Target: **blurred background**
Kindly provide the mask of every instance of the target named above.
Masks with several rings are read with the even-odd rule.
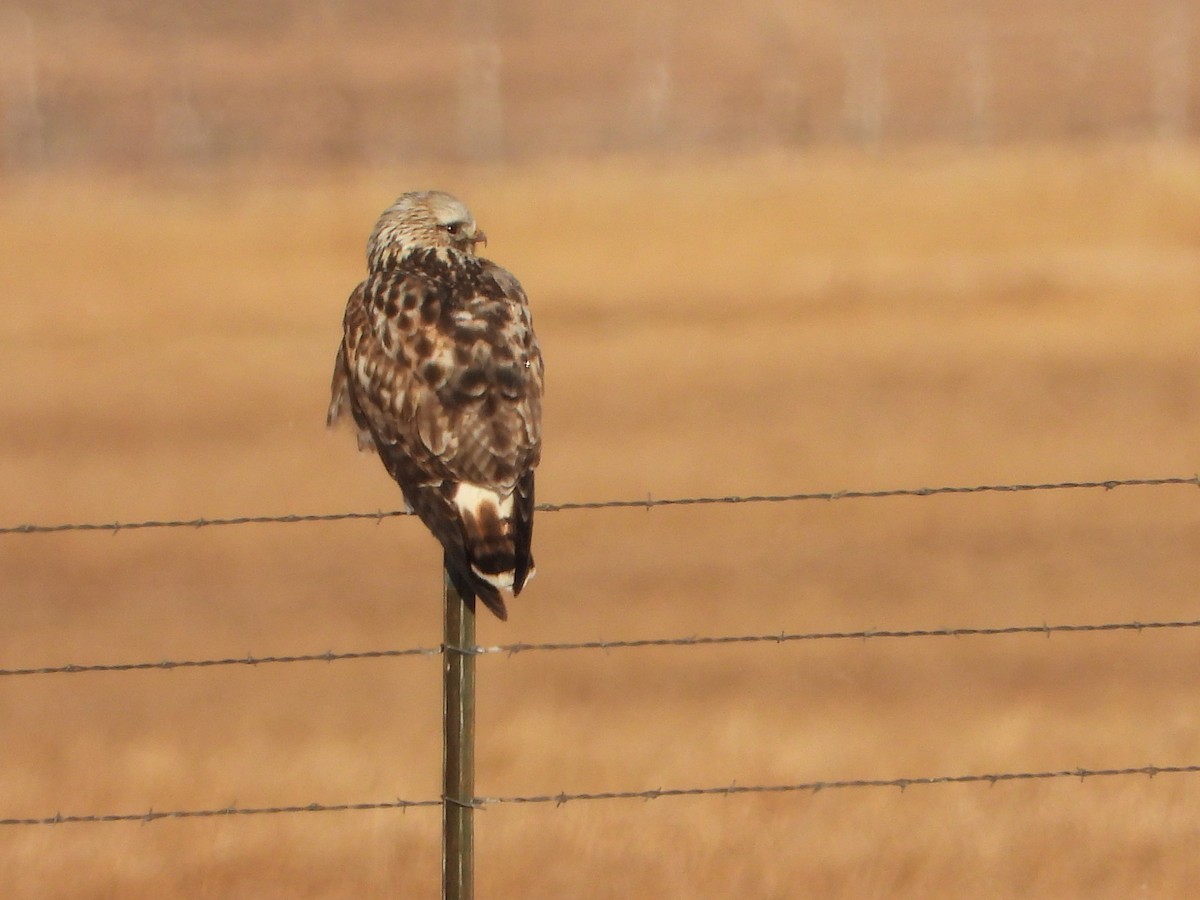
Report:
[[[6,5],[0,23],[3,50],[4,160],[6,171],[101,165],[125,171],[247,166],[397,165],[420,159],[511,162],[613,154],[731,153],[768,147],[801,150],[830,145],[871,147],[938,142],[973,148],[1026,141],[1132,138],[1183,139],[1196,130],[1195,4],[1186,0],[1014,3],[919,0],[903,3],[750,2],[735,7],[720,2],[586,5],[566,10],[551,4],[465,0],[443,3],[265,2],[258,5],[44,2]]]
[[[0,529],[0,670],[434,647],[441,641],[440,553],[410,518],[19,534],[17,526],[396,510],[400,492],[346,430],[325,433],[324,414],[344,299],[364,274],[363,246],[378,213],[401,191],[435,186],[463,196],[490,237],[487,253],[526,285],[547,362],[546,437],[538,494],[545,503],[1195,476],[1200,423],[1200,6],[1190,0],[630,3],[452,2],[89,3],[47,0],[0,7]],[[489,797],[1200,764],[1195,628],[538,652],[480,658],[478,794]],[[503,622],[479,620],[480,644],[812,632],[1197,621],[1200,523],[1195,486],[1169,486],[541,513],[535,537],[539,574]],[[1195,774],[717,796],[494,806],[477,815],[477,892],[495,897],[1112,897],[1185,895],[1198,876]],[[440,793],[440,659],[434,655],[284,664],[0,676],[2,819],[437,799]],[[0,883],[12,897],[436,897],[440,878],[440,811],[435,807],[51,825],[0,824]]]

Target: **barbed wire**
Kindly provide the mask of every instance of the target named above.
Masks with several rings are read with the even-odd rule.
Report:
[[[89,672],[119,672],[156,669],[163,670],[233,666],[253,666],[309,662],[330,662],[347,660],[442,655],[442,647],[425,648],[414,647],[399,649],[364,651],[332,652],[288,655],[228,657],[221,658],[149,661],[132,663],[65,665],[24,668],[0,669],[0,677],[7,676],[62,674],[73,674]]]
[[[989,484],[868,490],[848,490],[767,495],[738,495],[674,498],[655,498],[648,495],[645,499],[552,503],[538,504],[537,510],[549,513],[566,511],[708,505],[749,504],[931,496],[952,494],[1005,493],[1091,489],[1111,490],[1121,487],[1200,486],[1200,475],[1188,477],[1142,478],[1036,483]],[[22,524],[0,527],[0,535],[39,534],[79,531],[104,531],[115,533],[132,530],[177,528],[196,529],[207,527],[258,524],[290,524],[306,522],[331,522],[361,519],[379,521],[413,514],[404,509],[320,514],[259,515],[233,517],[98,523]]]
[[[1200,765],[1148,766],[1096,769],[1081,768],[1041,771],[1027,771],[884,779],[858,779],[802,782],[793,784],[741,785],[653,789],[634,791],[588,792],[517,796],[477,797],[472,805],[476,809],[515,804],[552,804],[558,808],[570,802],[633,799],[649,800],[693,796],[729,796],[755,794],[818,793],[823,791],[860,788],[897,788],[902,791],[910,787],[981,783],[996,784],[1008,782],[1077,778],[1081,780],[1142,775],[1150,778],[1164,774],[1200,774]],[[20,826],[130,822],[148,823],[166,819],[208,818],[325,812],[365,811],[443,806],[450,799],[410,800],[399,799],[375,802],[252,807],[231,806],[219,808],[77,815],[56,814],[44,817],[12,817],[0,819],[0,826]]]
[[[513,655],[530,652],[630,649],[653,647],[775,643],[827,640],[857,640],[994,636],[1028,634],[1087,633],[1199,628],[1200,620],[1164,621],[891,630],[865,630],[528,643],[468,647],[417,647],[382,650],[215,658],[0,669],[0,676],[63,674],[282,664],[441,655],[449,650],[485,655]],[[1028,771],[886,779],[858,779],[775,784],[666,788],[640,790],[476,797],[475,808],[524,804],[552,804],[556,807],[579,801],[803,793],[842,789],[927,786],[1075,778],[1079,779],[1200,773],[1200,765],[1138,767]],[[995,484],[786,494],[601,501],[539,505],[544,512],[677,506],[930,496],[941,495],[1179,485],[1200,486],[1200,476],[1029,484]],[[147,812],[0,818],[0,825],[98,824],[112,822],[152,822],[161,820],[440,807],[451,801],[444,798],[419,800],[398,799],[373,802],[189,809]],[[409,514],[403,510],[306,515],[250,516],[231,518],[16,526],[0,528],[0,535],[84,531],[110,531],[161,528],[197,528],[220,525],[311,522],[390,518]]]
[[[25,818],[16,817],[0,819],[0,825],[30,825],[89,824],[115,822],[138,822],[147,823],[164,819],[177,819],[286,814],[312,812],[363,811],[420,807],[443,806],[443,799],[414,801],[398,799],[389,801],[358,803],[327,804],[313,803],[301,805],[244,808],[233,806],[220,808],[162,811],[150,810],[144,813],[116,814],[63,815],[57,812],[54,816]]]
[[[847,631],[710,636],[622,640],[545,643],[517,643],[476,648],[478,654],[514,654],[533,651],[566,651],[596,649],[604,650],[651,647],[766,643],[783,643],[826,640],[858,640],[945,637],[968,637],[1031,634],[1079,633],[1168,629],[1188,629],[1200,627],[1200,620],[1144,622],[1132,621],[1090,624],[1032,625],[900,630],[874,629]]]
[[[769,643],[779,644],[823,640],[853,640],[984,637],[1025,634],[1053,635],[1059,633],[1088,633],[1200,628],[1200,620],[1177,620],[1173,621],[1133,621],[1053,625],[1049,624],[900,630],[890,629],[872,629],[844,631],[698,636],[568,642],[515,643],[468,648],[452,647],[415,647],[396,649],[262,656],[252,656],[98,664],[69,664],[54,666],[0,669],[0,677],[130,671],[265,665],[441,655],[448,649],[479,656],[562,651],[632,649],[656,647],[677,647]]]
[[[674,797],[805,792],[817,793],[822,791],[839,789],[893,787],[903,790],[915,786],[981,783],[994,784],[1013,781],[1076,778],[1080,779],[1140,775],[1151,777],[1161,774],[1200,774],[1200,765],[1164,766],[1151,766],[1102,769],[1076,769],[882,779],[863,779],[805,782],[793,784],[759,785],[742,786],[735,783],[728,786],[656,789],[640,791],[623,791],[609,792],[479,798],[477,802],[480,807],[505,804],[552,804],[559,806],[576,801],[630,799],[650,800]]]
[[[33,524],[0,527],[0,535],[21,534],[40,534],[77,531],[105,531],[113,533],[135,530],[180,528],[197,529],[206,527],[257,524],[289,524],[305,522],[330,522],[363,519],[379,521],[388,518],[408,516],[410,512],[401,509],[375,512],[352,512],[325,514],[262,515],[218,518],[201,518],[172,520],[150,520],[130,522],[92,523],[66,523],[45,525]]]

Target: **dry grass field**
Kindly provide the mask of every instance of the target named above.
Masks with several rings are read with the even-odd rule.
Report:
[[[518,169],[436,168],[151,182],[68,175],[0,184],[0,422],[0,525],[395,509],[399,493],[346,432],[324,433],[323,414],[342,301],[363,270],[362,245],[376,214],[402,188],[437,184],[465,196],[492,238],[487,251],[526,282],[548,362],[547,433],[539,496],[549,502],[1195,474],[1200,463],[1200,158],[1194,150],[1134,147],[766,156],[665,166],[621,161]],[[1197,633],[1181,630],[538,653],[480,659],[478,792],[491,796],[1200,763]],[[1200,493],[1171,487],[542,514],[535,537],[540,574],[504,623],[480,619],[480,643],[1198,618]],[[476,817],[479,897],[1183,897],[1200,877],[1200,778],[1171,775],[692,798],[491,807]],[[436,656],[328,663],[0,678],[0,818],[436,798],[440,789],[440,668]],[[393,520],[0,537],[0,667],[426,647],[440,640],[438,552],[415,521]],[[439,880],[439,811],[424,809],[0,828],[0,883],[7,898],[435,897]]]

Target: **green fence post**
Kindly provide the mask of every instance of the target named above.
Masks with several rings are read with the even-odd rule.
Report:
[[[475,618],[472,597],[461,597],[446,570],[444,578],[443,700],[444,704],[443,804],[443,900],[471,900],[473,895],[474,729],[475,697]]]

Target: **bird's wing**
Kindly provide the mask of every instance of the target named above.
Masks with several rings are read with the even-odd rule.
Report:
[[[352,400],[350,381],[350,370],[347,364],[347,341],[351,335],[351,329],[348,323],[344,330],[343,340],[339,344],[335,359],[331,387],[331,399],[327,412],[326,425],[332,429],[348,412],[355,421],[359,450],[375,450],[375,443],[367,422],[363,419],[361,411]],[[346,317],[347,322],[361,307],[363,286],[361,283],[351,296],[347,306]]]

